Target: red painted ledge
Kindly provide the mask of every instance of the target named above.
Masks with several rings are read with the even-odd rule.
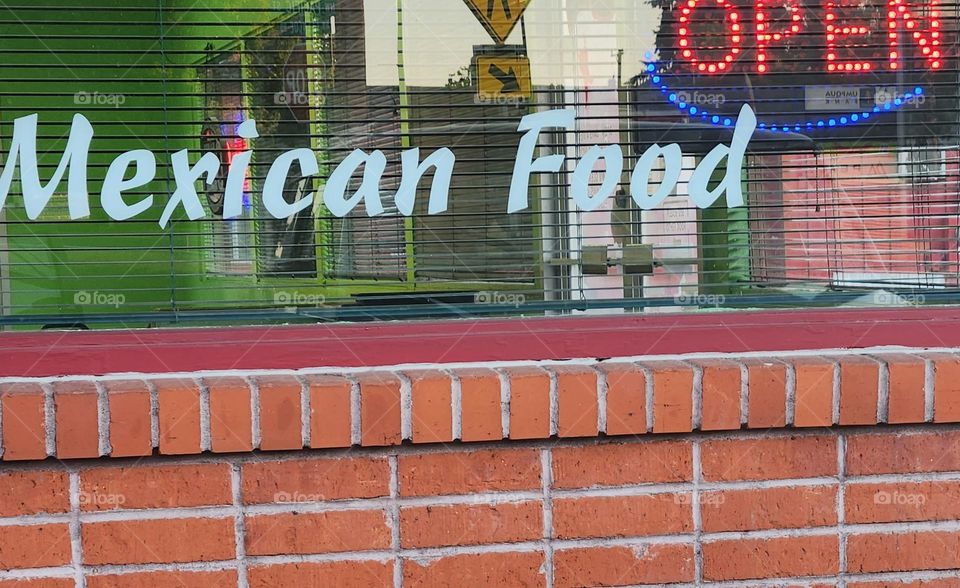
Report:
[[[0,335],[0,377],[43,377],[65,375],[99,375],[124,372],[157,373],[232,370],[298,369],[308,367],[353,367],[403,364],[589,358],[707,352],[731,353],[838,348],[859,348],[889,345],[917,347],[960,347],[960,307],[893,309],[844,309],[710,313],[432,321],[268,327],[9,333]]]

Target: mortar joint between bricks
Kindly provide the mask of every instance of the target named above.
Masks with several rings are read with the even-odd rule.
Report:
[[[69,531],[71,548],[71,565],[73,569],[76,588],[86,588],[86,575],[83,568],[83,552],[80,515],[81,507],[81,499],[80,478],[78,470],[71,470],[68,475],[69,490],[70,520],[68,527]]]
[[[741,428],[749,428],[749,370],[747,366],[744,362],[738,362],[741,377],[740,380],[740,422]]]
[[[148,379],[143,381],[147,387],[150,407],[150,424],[151,446],[155,451],[159,446],[160,436],[159,413],[159,392],[154,382]]]
[[[109,394],[105,385],[98,379],[93,382],[97,392],[98,437],[98,452],[101,457],[109,456],[112,452],[112,447],[110,438],[111,430],[110,424],[111,416],[109,401]]]
[[[399,457],[395,454],[388,456],[389,470],[389,503],[387,515],[389,519],[391,531],[391,551],[394,564],[393,573],[394,588],[403,588],[403,561],[401,539],[401,520],[399,499],[400,495],[399,482]]]
[[[298,374],[294,376],[301,386],[300,394],[301,443],[303,448],[310,448],[312,443],[310,422],[311,418],[311,397],[309,384],[304,376]]]
[[[702,427],[702,405],[704,372],[703,367],[696,362],[692,361],[684,361],[683,363],[689,367],[693,372],[693,384],[691,393],[692,413],[692,431],[700,431]]]
[[[546,369],[549,379],[549,434],[553,439],[559,435],[559,377],[555,370]]]
[[[400,398],[401,436],[402,441],[413,441],[413,383],[410,377],[405,373],[398,371],[393,374],[400,381]]]
[[[698,439],[694,439],[692,443],[692,493],[693,497],[692,504],[692,516],[693,520],[695,581],[698,586],[703,583],[703,574],[704,564],[703,559],[702,540],[703,528],[702,519],[701,496],[702,471],[701,464],[701,447]]]
[[[547,588],[554,588],[554,549],[553,540],[554,536],[553,521],[552,498],[552,449],[544,447],[541,451],[541,470],[543,513],[544,563]]]
[[[210,396],[209,389],[203,378],[197,378],[194,381],[199,391],[199,418],[200,428],[199,435],[201,452],[207,452],[212,449],[211,428],[211,417]]]
[[[251,438],[252,446],[255,450],[260,448],[262,440],[261,429],[261,411],[260,386],[255,376],[248,376],[244,378],[250,391],[251,411]]]
[[[358,378],[348,375],[343,376],[350,384],[350,417],[351,425],[350,429],[351,441],[351,445],[355,447],[361,446],[362,442],[362,429],[361,390]]]
[[[838,550],[838,564],[841,583],[845,585],[844,578],[847,574],[847,543],[848,535],[845,514],[846,466],[846,435],[842,433],[837,435],[837,466],[838,470],[837,506]]]
[[[653,370],[643,364],[635,364],[641,370],[644,375],[645,415],[646,423],[646,433],[651,434],[654,432],[655,408],[654,377]]]
[[[510,408],[511,402],[511,383],[508,374],[502,369],[493,369],[498,377],[500,385],[500,399],[502,439],[508,439],[510,434],[511,422]]]
[[[591,367],[596,375],[597,388],[596,392],[597,396],[597,429],[599,435],[606,435],[607,427],[607,415],[609,383],[605,371],[599,367],[599,363]]]
[[[49,382],[41,385],[44,396],[44,440],[46,453],[48,457],[55,457],[57,453],[56,444],[56,413],[54,393],[52,385]]]
[[[833,378],[832,382],[833,386],[832,401],[832,415],[831,419],[833,425],[839,425],[840,421],[841,405],[841,367],[839,361],[831,359],[833,366]]]
[[[924,421],[927,423],[933,423],[936,417],[935,410],[935,373],[936,367],[934,361],[929,358],[924,358]]]
[[[889,420],[889,402],[890,380],[890,368],[888,363],[878,356],[867,356],[878,363],[878,374],[877,407],[876,422],[879,424],[887,424]]]
[[[246,524],[245,518],[246,514],[242,494],[242,468],[240,463],[232,463],[231,468],[231,491],[234,513],[235,548],[237,561],[238,588],[248,588],[247,559],[245,550]]]
[[[791,428],[795,426],[796,412],[797,380],[795,365],[788,361],[784,361],[786,368],[786,388],[785,424],[785,428]]]
[[[442,372],[450,379],[451,407],[451,428],[453,441],[460,441],[462,437],[462,382],[459,376],[454,370],[448,369],[443,369]]]

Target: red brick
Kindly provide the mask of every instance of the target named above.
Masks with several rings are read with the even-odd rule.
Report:
[[[605,374],[607,390],[606,434],[611,436],[626,435],[638,435],[646,433],[648,429],[646,421],[646,378],[644,372],[637,365],[626,363],[601,363],[598,368]]]
[[[413,371],[406,374],[411,380],[412,410],[412,439],[414,443],[444,443],[453,441],[452,396],[451,376],[439,371]]]
[[[217,377],[204,380],[209,393],[211,450],[216,453],[236,453],[253,451],[251,391],[246,379],[238,377]]]
[[[797,358],[792,360],[795,372],[795,402],[794,427],[831,427],[833,422],[834,382],[835,363],[827,359],[815,357]]]
[[[294,450],[303,448],[301,395],[302,387],[298,379],[292,376],[272,376],[257,378],[255,381],[258,388],[260,407],[260,449],[267,451]]]
[[[702,524],[703,531],[709,533],[819,527],[837,524],[836,504],[837,492],[836,487],[822,486],[791,487],[703,492],[700,497]]]
[[[107,380],[102,383],[107,393],[110,416],[110,435],[111,457],[139,457],[152,455],[153,451],[150,392],[145,382],[138,380]]]
[[[399,461],[400,496],[423,496],[472,494],[482,492],[536,490],[541,488],[541,463],[539,451],[534,450],[511,450],[455,452],[409,455],[400,455]]]
[[[598,432],[598,391],[597,374],[593,369],[583,366],[558,366],[553,369],[557,379],[558,425],[558,435],[563,438],[584,437],[596,437]]]
[[[838,471],[836,440],[833,436],[791,436],[783,437],[752,439],[730,439],[705,441],[702,445],[702,469],[705,480],[712,481],[765,480],[830,476],[836,476]]]
[[[161,571],[94,576],[86,575],[86,588],[235,588],[237,584],[237,573],[231,569],[222,571],[202,572],[174,571],[168,572]]]
[[[465,442],[494,441],[503,439],[501,385],[498,373],[488,369],[466,369],[455,372],[460,381],[461,393],[461,440]]]
[[[694,372],[691,367],[681,362],[668,361],[644,363],[653,377],[654,413],[653,432],[658,433],[680,433],[693,431],[693,386]]]
[[[359,378],[361,401],[361,445],[366,446],[386,446],[399,445],[401,441],[401,403],[400,380],[393,375],[372,373]]]
[[[865,475],[899,473],[916,473],[954,471],[960,470],[960,433],[949,431],[914,434],[887,434],[852,435],[848,437],[846,455],[847,471],[848,475]]]
[[[510,423],[509,438],[514,439],[545,439],[551,437],[550,416],[551,411],[550,394],[550,377],[544,370],[537,368],[511,368],[506,371],[510,384]]]
[[[311,501],[327,501],[349,499],[382,497],[389,495],[390,470],[387,460],[382,458],[345,458],[341,459],[318,459],[247,463],[242,466],[242,496],[245,504],[260,504],[293,501],[297,496],[309,497]]]
[[[957,588],[958,584],[957,579],[940,579],[936,580],[919,580],[911,581],[907,580],[899,581],[893,580],[887,581],[865,582],[849,582],[845,585],[849,588]]]
[[[346,448],[352,446],[352,410],[351,406],[352,388],[350,381],[343,377],[315,375],[306,377],[310,398],[310,422],[311,438],[310,447],[315,448]]]
[[[98,391],[93,381],[59,381],[52,384],[54,399],[56,419],[56,452],[58,459],[72,459],[95,458],[100,456],[99,445],[99,426]]]
[[[390,547],[391,535],[384,512],[379,510],[349,510],[315,513],[290,513],[245,517],[245,552],[251,556],[317,554],[386,549]]]
[[[692,583],[695,578],[694,552],[691,545],[658,545],[654,544],[631,547],[589,547],[559,550],[554,553],[555,570],[554,583],[555,588],[581,588],[585,586],[617,586],[641,584],[653,584]]]
[[[552,451],[553,481],[554,488],[567,489],[587,488],[594,486],[621,486],[648,483],[662,483],[692,481],[692,446],[687,442],[650,442],[642,444],[618,444],[606,443],[576,447],[557,448]]]
[[[537,500],[519,503],[484,504],[412,507],[402,509],[400,517],[401,525],[401,545],[405,548],[420,548],[519,542],[543,539],[543,504]]]
[[[81,526],[82,545],[85,563],[89,565],[168,563],[177,563],[231,560],[236,557],[234,523],[232,519],[158,519],[125,521],[85,523]]]
[[[878,357],[886,363],[888,371],[888,423],[895,424],[924,423],[925,419],[925,364],[923,360],[917,357],[905,354],[885,354]]]
[[[200,391],[195,381],[184,379],[169,379],[154,381],[158,393],[159,415],[160,452],[165,455],[197,454],[201,452],[200,437]]]
[[[271,588],[286,587],[309,588],[393,588],[393,564],[388,562],[368,561],[343,561],[335,562],[288,564],[265,566],[255,566],[248,569],[249,588]]]
[[[542,570],[544,563],[544,555],[539,552],[507,552],[464,555],[456,555],[433,560],[412,559],[404,561],[404,585],[408,588],[417,587],[428,588],[450,588],[491,586],[512,586],[530,588],[546,586],[546,578]]]
[[[553,499],[553,524],[555,536],[561,539],[574,539],[624,537],[676,534],[689,532],[693,530],[692,501],[690,494],[657,494],[633,496],[560,498]]]
[[[53,567],[70,564],[71,558],[71,545],[68,524],[46,524],[29,526],[0,526],[0,570]]]
[[[3,490],[0,494],[0,517],[9,517],[31,515],[46,513],[61,513],[69,511],[69,483],[67,473],[62,471],[25,471],[0,472],[0,486]]]
[[[741,384],[742,376],[740,366],[732,361],[718,360],[705,360],[694,362],[702,369],[702,390],[701,431],[736,430],[741,428]]]
[[[38,384],[0,384],[0,403],[2,407],[3,428],[2,432],[3,442],[3,461],[29,460],[41,460],[47,457],[45,434],[45,399],[43,389]]]
[[[35,579],[13,580],[0,580],[0,588],[75,588],[75,582],[73,579],[59,578],[39,578]],[[87,585],[90,586],[89,581]]]
[[[759,360],[746,361],[748,382],[748,428],[755,429],[783,428],[786,424],[786,389],[787,375],[786,366],[781,363]]]
[[[723,540],[703,544],[703,567],[704,581],[722,581],[756,579],[767,579],[798,576],[833,576],[839,573],[839,541],[836,535],[823,536]]]
[[[848,570],[855,573],[870,573],[953,569],[960,568],[960,533],[954,532],[923,531],[900,533],[876,533],[849,535],[847,542],[847,552]]]
[[[205,464],[201,465],[183,465],[92,468],[80,471],[81,510],[88,511],[127,509],[175,508],[226,505],[232,504],[231,472],[229,464]]]
[[[934,372],[934,421],[940,423],[953,423],[960,422],[960,356],[940,353],[931,355]]]
[[[879,364],[871,359],[859,356],[846,356],[839,359],[840,369],[840,425],[872,425],[877,423],[878,396],[879,384]]]
[[[932,482],[867,483],[848,483],[845,494],[846,521],[850,523],[882,523],[916,521],[950,521],[960,519],[960,481],[936,481]]]

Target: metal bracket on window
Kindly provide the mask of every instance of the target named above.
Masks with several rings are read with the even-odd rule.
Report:
[[[623,268],[625,275],[648,275],[653,273],[655,263],[653,257],[653,246],[644,244],[637,244],[611,250],[606,246],[588,246],[583,248],[580,259],[556,258],[550,261],[551,266],[580,266],[583,274],[588,275],[607,275],[609,268],[619,266]]]

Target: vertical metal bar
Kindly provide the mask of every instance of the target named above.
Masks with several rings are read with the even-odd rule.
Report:
[[[398,36],[397,40],[398,54],[398,85],[400,108],[399,118],[401,147],[405,150],[411,147],[409,123],[410,117],[410,108],[405,75],[404,36],[403,5],[404,0],[397,0],[397,6]],[[415,246],[415,230],[413,217],[405,217],[404,222],[405,255],[406,267],[406,281],[410,284],[415,284],[416,278]]]

